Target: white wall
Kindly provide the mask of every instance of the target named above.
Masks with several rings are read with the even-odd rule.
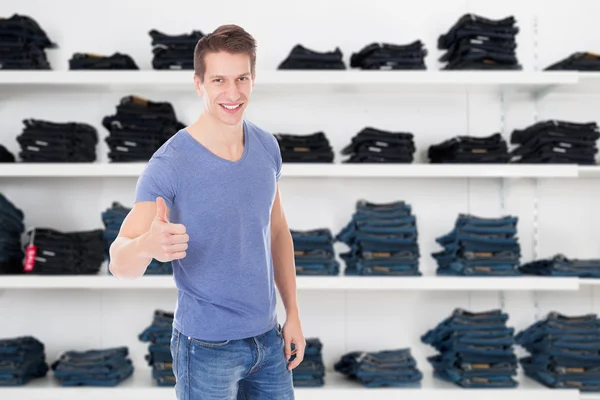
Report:
[[[117,50],[131,55],[142,69],[151,69],[150,28],[176,35],[198,29],[208,33],[223,23],[238,23],[259,40],[257,70],[274,69],[297,42],[321,52],[340,46],[347,62],[351,53],[374,41],[405,43],[421,38],[430,52],[426,62],[430,69],[439,69],[436,41],[464,12],[474,12],[494,19],[514,14],[520,27],[518,57],[526,70],[540,69],[576,50],[598,51],[597,17],[600,6],[596,0],[549,1],[443,0],[401,1],[396,0],[354,1],[300,1],[218,2],[145,0],[88,2],[28,0],[2,0],[2,15],[24,14],[33,16],[61,48],[49,52],[53,69],[67,69],[70,54],[77,51],[111,54]],[[418,220],[422,256],[421,271],[432,274],[436,268],[429,254],[439,249],[433,239],[449,231],[459,211],[492,217],[507,213],[520,216],[519,231],[525,262],[534,256],[534,204],[537,197],[540,221],[537,253],[541,257],[560,251],[572,257],[600,257],[597,239],[600,229],[600,213],[595,211],[600,189],[594,180],[508,180],[502,192],[499,180],[435,179],[319,180],[295,179],[281,181],[283,200],[292,229],[328,227],[336,233],[347,221],[358,198],[380,201],[405,200],[412,204]],[[246,117],[272,132],[307,133],[324,130],[338,152],[363,126],[414,132],[421,162],[429,145],[459,134],[487,135],[502,130],[507,136],[513,128],[523,128],[538,119],[555,118],[596,122],[600,99],[594,96],[553,95],[536,105],[527,97],[508,97],[503,105],[498,96],[478,94],[412,94],[330,95],[256,95]],[[502,306],[499,293],[374,292],[356,293],[299,292],[305,335],[320,337],[324,344],[324,355],[329,366],[344,352],[411,346],[421,369],[430,369],[424,358],[433,351],[419,342],[419,337],[458,306],[479,310]],[[154,308],[174,309],[175,291],[5,291],[0,294],[0,337],[34,334],[46,343],[50,360],[65,350],[128,344],[138,367],[144,366],[145,344],[137,342],[137,335],[150,322]],[[115,200],[132,205],[135,178],[110,179],[1,179],[0,190],[26,212],[26,226],[46,226],[66,230],[102,228],[100,213]],[[86,122],[97,127],[103,138],[107,133],[101,125],[102,116],[114,113],[119,98],[132,92],[19,91],[0,94],[0,143],[17,152],[15,137],[22,129],[22,118]],[[599,293],[586,289],[576,293],[506,293],[505,304],[512,325],[520,330],[551,309],[580,314],[600,310]],[[202,108],[190,82],[190,93],[164,92],[151,86],[135,93],[157,101],[172,101],[180,120],[190,124]],[[101,161],[106,161],[107,148],[102,142],[97,149]]]

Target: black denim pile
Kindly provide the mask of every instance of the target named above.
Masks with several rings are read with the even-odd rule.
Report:
[[[122,224],[125,218],[132,209],[127,207],[116,201],[111,204],[111,207],[108,208],[101,213],[101,218],[105,227],[103,234],[103,239],[105,244],[104,253],[108,262],[110,262],[110,255],[109,251],[112,244],[117,237]],[[144,275],[171,275],[173,272],[171,262],[161,262],[155,259],[153,259],[145,271]],[[108,274],[111,274],[110,269]]]
[[[13,14],[10,18],[0,19],[0,70],[50,70],[51,66],[44,50],[57,48],[57,45],[50,40],[46,33],[32,17],[24,15]]]
[[[157,386],[166,387],[174,387],[176,382],[172,367],[173,360],[170,349],[170,342],[172,334],[173,314],[162,310],[155,310],[152,323],[138,337],[140,341],[150,343],[148,349],[149,353],[145,358],[152,369],[152,379],[156,382]]]
[[[334,242],[333,236],[330,230],[326,228],[320,228],[311,230],[290,230],[292,237],[294,248],[294,254],[296,270],[296,275],[338,275],[340,267],[338,262],[335,258],[335,254],[333,246]]]
[[[325,369],[322,356],[322,342],[317,338],[306,338],[306,346],[303,360],[293,371],[293,383],[294,387],[319,387],[324,385]],[[291,361],[295,358],[295,354],[291,360]]]
[[[12,163],[16,162],[16,159],[13,153],[10,152],[5,146],[1,145],[0,146],[0,163]]]
[[[467,388],[513,388],[518,386],[518,382],[513,378],[517,375],[518,363],[514,350],[515,341],[513,328],[506,325],[509,315],[499,310],[492,310],[481,312],[472,312],[458,308],[453,311],[451,315],[421,337],[422,343],[428,344],[435,348],[440,354],[428,357],[428,362],[434,367],[434,377],[453,383],[460,387]]]
[[[568,258],[562,254],[557,254],[550,258],[528,262],[522,265],[519,269],[525,274],[544,276],[571,277],[590,278],[600,278],[600,259],[578,259]]]
[[[417,365],[416,361],[412,355],[410,348],[401,348],[399,349],[385,350],[373,352],[352,351],[342,355],[341,359],[334,364],[334,370],[344,375],[349,379],[356,381],[369,388],[386,387],[418,387],[423,376]]]
[[[102,124],[110,133],[105,140],[110,150],[108,157],[113,162],[135,162],[148,161],[157,149],[172,136],[186,126],[178,121],[172,104],[168,102],[156,102],[132,95],[121,98],[120,102],[116,107],[116,115],[103,117]]]
[[[323,52],[318,52],[307,48],[300,44],[298,44],[293,47],[288,56],[279,64],[278,69],[281,70],[345,70],[346,66],[343,61],[343,54],[338,46],[333,51]]]
[[[341,155],[351,156],[342,162],[345,163],[412,163],[414,159],[414,155],[416,148],[413,139],[414,134],[406,132],[395,132],[387,131],[370,127],[365,127],[351,138],[351,143],[341,150]]]
[[[494,20],[473,14],[465,14],[454,24],[448,32],[439,36],[437,45],[439,50],[447,50],[438,60],[447,63],[442,69],[447,70],[519,70],[523,67],[519,64],[516,54],[516,36],[520,29],[515,26],[516,21],[512,15],[502,19]]]
[[[61,386],[67,387],[80,386],[113,387],[118,385],[133,375],[134,367],[132,362],[128,357],[130,352],[126,346],[101,349],[95,349],[84,351],[68,351],[64,353],[52,364],[53,376]]]
[[[511,152],[512,162],[530,164],[564,164],[595,165],[595,157],[598,151],[596,142],[600,136],[600,131],[596,122],[582,123],[558,120],[548,120],[538,122],[522,130],[514,130],[511,135],[510,143],[520,145]]]
[[[519,360],[526,376],[550,388],[557,388],[578,389],[583,392],[600,392],[600,320],[595,313],[576,316],[568,316],[555,311],[549,313],[545,319],[537,322],[517,334],[515,338],[517,343],[526,349],[531,354]]]
[[[45,275],[84,275],[97,274],[103,262],[105,261],[103,231],[99,229],[86,231],[64,232],[48,228],[36,228],[28,232],[27,246],[31,243],[35,245],[37,249],[34,265],[31,273]]]
[[[201,31],[193,30],[190,34],[172,35],[171,36],[154,29],[148,32],[153,41],[151,42],[153,55],[152,64],[153,68],[157,70],[191,70],[194,68],[193,59],[195,47],[199,40],[205,36]]]
[[[16,138],[21,148],[19,156],[23,162],[94,162],[96,158],[96,146],[99,140],[97,130],[89,124],[73,122],[60,123],[36,119],[22,120],[25,126],[21,134]]]
[[[350,58],[350,68],[359,68],[363,70],[426,70],[425,59],[427,52],[423,43],[419,40],[416,41],[406,44],[374,43],[367,45],[357,52],[352,54]]]
[[[90,53],[83,53],[77,52],[72,55],[71,59],[69,59],[69,70],[139,70],[139,68],[130,55],[124,54],[117,52],[110,55],[102,55]]]
[[[9,338],[0,340],[0,386],[23,386],[35,379],[42,378],[46,376],[50,366],[46,363],[45,345],[34,337],[28,336],[20,336],[22,337]]]
[[[456,136],[440,143],[430,146],[428,150],[428,156],[431,163],[507,163],[510,158],[508,151],[508,147],[506,142],[499,133],[495,133],[486,137],[462,136]]]
[[[569,70],[574,71],[600,71],[600,55],[589,52],[576,52],[552,64],[545,68],[546,71],[565,71]]]
[[[344,275],[399,276],[420,276],[419,265],[419,258],[418,235],[416,223],[416,218],[412,213],[412,207],[403,201],[399,201],[388,203],[374,203],[359,199],[356,204],[356,210],[351,220],[336,236],[336,240],[344,243],[350,247],[350,251],[340,254],[346,265]]]
[[[329,141],[324,132],[314,132],[316,133],[305,135],[284,134],[280,133],[274,135],[278,141],[283,163],[332,163],[334,159],[334,153]]]
[[[24,272],[24,253],[21,241],[21,237],[25,230],[24,221],[24,213],[4,195],[0,192],[0,274],[19,274]]]
[[[506,216],[499,218],[484,218],[468,214],[459,214],[452,231],[435,239],[445,249],[431,254],[437,263],[438,267],[436,271],[438,275],[463,276],[520,276],[519,261],[521,254],[520,245],[516,236],[517,230],[518,217],[512,216]]]

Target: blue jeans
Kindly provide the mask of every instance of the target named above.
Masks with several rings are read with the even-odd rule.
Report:
[[[292,371],[287,370],[287,361],[284,354],[284,342],[280,325],[264,333],[251,338],[237,340],[205,341],[187,337],[174,328],[171,343],[171,351],[173,358],[173,371],[176,378],[176,388],[177,400],[294,400],[294,393]]]

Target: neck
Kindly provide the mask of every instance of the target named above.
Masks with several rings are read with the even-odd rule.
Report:
[[[211,141],[226,145],[233,145],[243,142],[243,120],[234,125],[226,125],[216,119],[207,113],[203,113],[190,127],[190,133],[199,138],[209,139]]]

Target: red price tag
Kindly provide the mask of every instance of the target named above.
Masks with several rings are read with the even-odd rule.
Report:
[[[37,253],[37,248],[34,244],[35,229],[34,229],[31,236],[29,245],[27,246],[25,256],[24,267],[24,271],[26,272],[30,272],[33,270]]]

